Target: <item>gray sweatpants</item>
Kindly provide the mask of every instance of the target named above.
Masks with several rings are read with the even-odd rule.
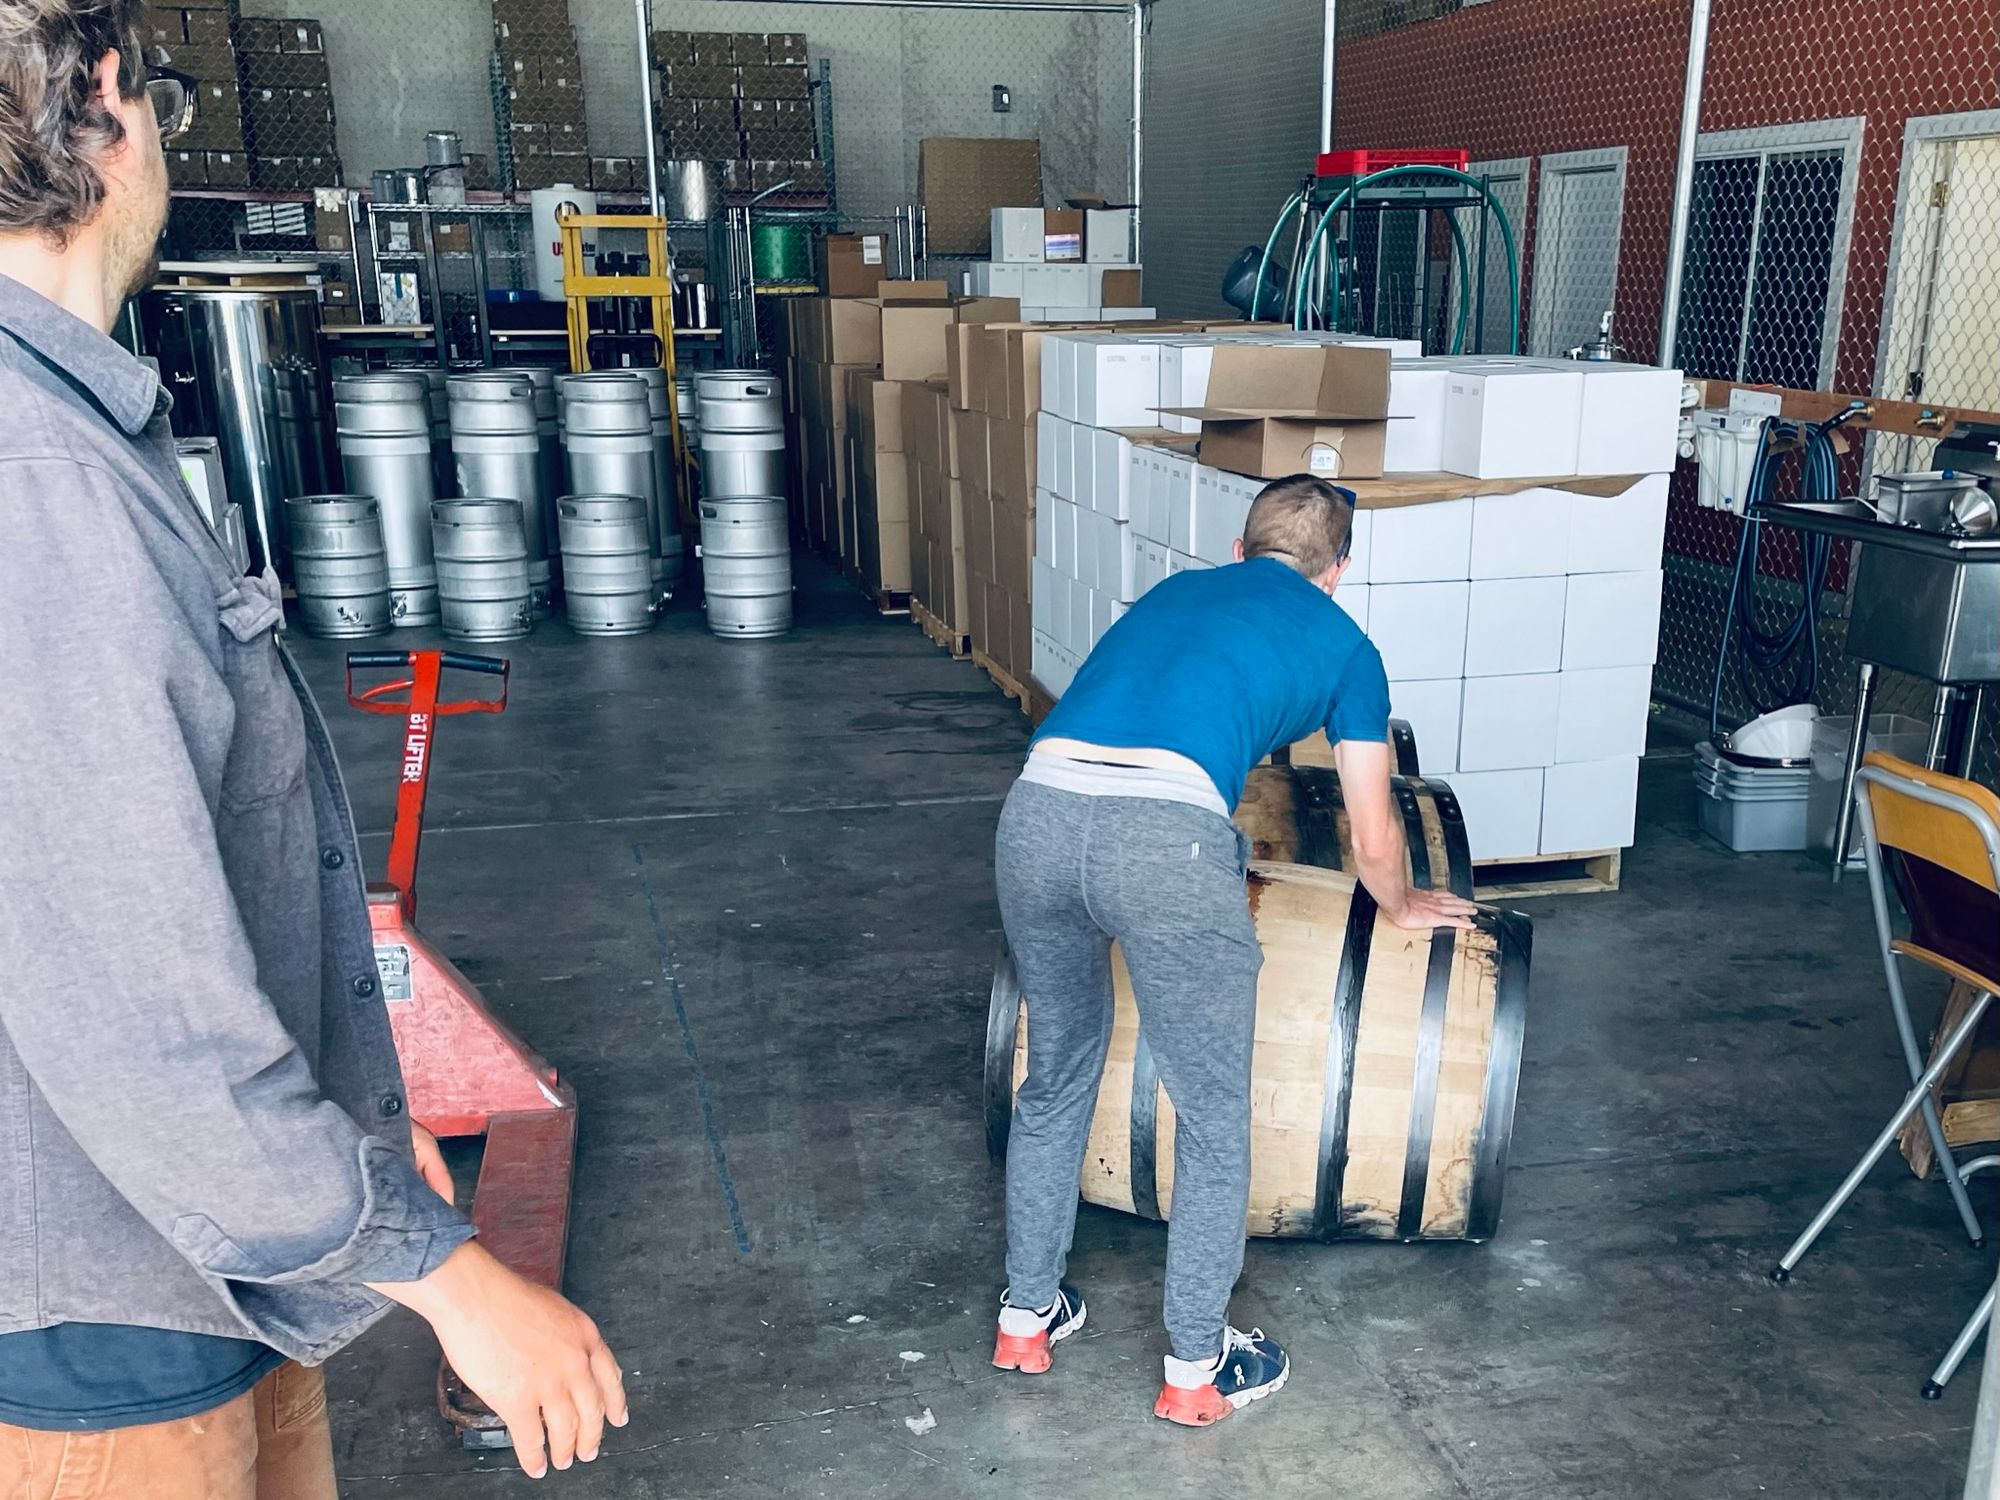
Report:
[[[1007,798],[998,826],[996,864],[999,904],[1028,1008],[1028,1065],[1017,1099],[1007,1153],[1007,1268],[1010,1304],[1039,1309],[1054,1300],[1072,1242],[1082,1164],[1114,1017],[1109,946],[1118,941],[1133,981],[1144,1046],[1173,1105],[1177,1120],[1165,1292],[1165,1323],[1176,1357],[1201,1361],[1219,1353],[1230,1292],[1241,1270],[1250,1177],[1250,1081],[1257,978],[1262,960],[1243,885],[1249,844],[1226,817],[1196,806],[1148,798],[1091,796],[1018,781]]]

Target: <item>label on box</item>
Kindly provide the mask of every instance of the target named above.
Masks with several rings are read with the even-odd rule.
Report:
[[[1340,472],[1340,454],[1338,450],[1324,444],[1315,444],[1308,451],[1308,466],[1311,473],[1337,476]]]
[[[1050,262],[1077,262],[1083,259],[1083,239],[1081,233],[1061,233],[1046,235],[1044,242],[1044,258]]]
[[[861,236],[861,257],[863,265],[879,265],[883,263],[883,237],[878,235]]]

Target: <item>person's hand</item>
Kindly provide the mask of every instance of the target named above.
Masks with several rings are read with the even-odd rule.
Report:
[[[455,1202],[455,1185],[442,1156],[438,1141],[434,1134],[421,1124],[411,1121],[410,1128],[415,1166],[425,1183],[449,1204]]]
[[[1408,930],[1427,930],[1440,927],[1467,929],[1473,927],[1472,917],[1477,909],[1474,903],[1448,892],[1411,888],[1401,910],[1389,915],[1393,925]]]
[[[590,1318],[559,1294],[529,1282],[503,1265],[474,1240],[456,1248],[432,1274],[416,1282],[376,1285],[375,1289],[417,1312],[429,1322],[453,1371],[504,1421],[523,1469],[532,1479],[544,1476],[550,1463],[566,1471],[577,1458],[589,1463],[599,1455],[605,1421],[622,1428],[630,1419],[618,1364]]]

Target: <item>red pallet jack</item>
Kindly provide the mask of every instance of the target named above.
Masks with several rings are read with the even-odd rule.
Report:
[[[504,1264],[534,1282],[560,1291],[565,1263],[577,1118],[575,1096],[550,1065],[489,1011],[474,985],[416,928],[416,874],[427,788],[438,718],[469,713],[498,714],[506,709],[509,663],[501,659],[429,650],[349,653],[346,700],[362,712],[404,715],[396,812],[385,883],[369,883],[367,895],[376,959],[413,1118],[441,1137],[486,1136],[471,1214],[482,1244]],[[510,1447],[505,1424],[440,1360],[438,1407],[469,1449]],[[446,668],[500,678],[499,697],[439,702],[441,679]],[[356,672],[405,669],[409,675],[355,691]]]

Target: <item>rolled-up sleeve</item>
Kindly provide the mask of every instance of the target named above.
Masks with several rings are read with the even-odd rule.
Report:
[[[91,1163],[152,1227],[207,1276],[254,1284],[417,1280],[472,1233],[462,1216],[424,1184],[402,1150],[323,1096],[310,1064],[267,994],[217,837],[215,775],[235,720],[229,689],[152,559],[119,482],[91,466],[46,459],[0,462],[0,681],[8,700],[0,744],[0,1022],[36,1089]]]

